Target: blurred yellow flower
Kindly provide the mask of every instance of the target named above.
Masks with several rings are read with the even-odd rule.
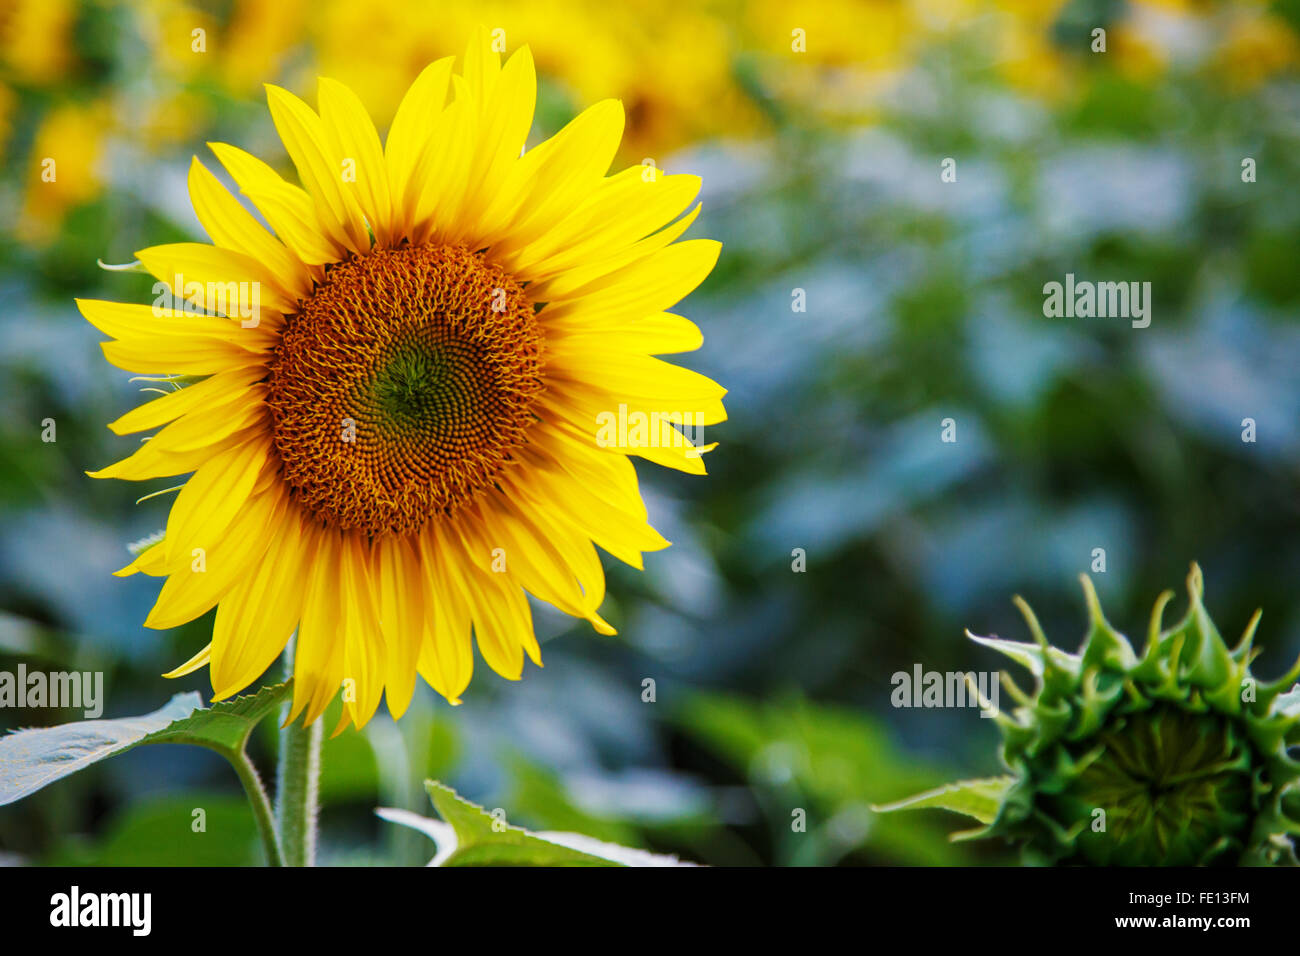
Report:
[[[226,87],[237,94],[258,89],[267,78],[279,75],[283,60],[302,39],[308,5],[304,0],[238,0],[230,23],[217,50],[220,78]]]
[[[105,101],[96,101],[88,104],[65,104],[54,108],[40,123],[29,157],[22,211],[14,230],[19,239],[38,245],[47,243],[55,237],[65,215],[71,208],[94,199],[101,193],[103,185],[103,151],[111,114]]]
[[[1265,13],[1258,15],[1240,15],[1232,17],[1214,60],[1216,71],[1233,90],[1238,91],[1251,90],[1279,73],[1295,67],[1300,60],[1300,43],[1291,28],[1279,18]]]
[[[618,4],[585,0],[545,4],[520,0],[452,0],[441,5],[435,18],[420,6],[401,0],[380,0],[362,6],[347,0],[323,0],[310,22],[320,70],[340,77],[373,104],[381,125],[392,115],[410,73],[432,58],[452,53],[450,38],[485,24],[498,50],[526,42],[534,52],[539,72],[554,80],[575,104],[605,94],[623,100],[629,121],[622,155],[636,159],[652,157],[706,135],[753,130],[760,122],[759,114],[735,79],[733,38],[723,9],[682,5],[670,9],[651,0],[627,0]]]
[[[71,31],[76,15],[75,0],[0,0],[0,63],[14,81],[32,85],[52,85],[65,78],[74,61],[71,39]]]
[[[138,0],[136,22],[151,50],[153,67],[166,77],[183,80],[194,78],[208,69],[219,48],[216,41],[218,23],[213,16],[191,5],[170,0]]]
[[[1018,0],[1000,0],[999,5],[1004,11],[992,29],[997,45],[997,68],[1004,81],[1015,90],[1050,100],[1062,98],[1071,86],[1071,69],[1067,59],[1052,40],[1051,28],[1063,4],[1058,0],[1031,4]]]
[[[738,5],[744,49],[752,49],[764,55],[759,76],[765,92],[789,110],[820,119],[861,120],[870,116],[883,79],[896,75],[911,63],[922,37],[914,4],[908,0],[809,0],[794,6],[781,0],[754,0]]]

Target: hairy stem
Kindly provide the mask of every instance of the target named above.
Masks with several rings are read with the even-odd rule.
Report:
[[[245,751],[241,749],[237,754],[226,754],[238,775],[251,805],[268,864],[274,867],[284,866],[284,862],[269,799],[256,769]]]
[[[318,790],[322,723],[319,719],[306,728],[298,720],[280,729],[276,810],[279,838],[285,866],[314,866],[317,837]],[[284,656],[286,672],[291,675],[293,670],[294,641],[290,640]],[[286,720],[292,703],[285,703]]]
[[[315,861],[319,771],[322,724],[319,720],[307,728],[297,721],[281,729],[277,790],[277,816],[285,866],[313,866]]]

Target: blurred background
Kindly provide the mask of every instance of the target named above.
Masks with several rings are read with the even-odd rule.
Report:
[[[317,74],[352,84],[384,129],[407,85],[429,60],[461,51],[474,25],[504,29],[508,51],[529,44],[541,71],[535,143],[598,98],[621,97],[629,118],[623,160],[704,176],[704,213],[690,234],[724,241],[719,268],[680,309],[705,330],[704,350],[680,359],[731,388],[707,480],[638,465],[653,522],[675,544],[635,572],[608,559],[610,639],[546,610],[537,615],[547,665],[513,686],[480,667],[463,706],[452,710],[425,686],[399,725],[384,716],[325,745],[323,863],[425,863],[434,849],[424,836],[377,820],[377,805],[430,812],[419,782],[434,776],[521,826],[575,831],[717,865],[962,864],[1007,862],[1003,849],[947,842],[962,821],[936,812],[878,818],[868,807],[951,779],[997,772],[996,729],[973,710],[892,708],[895,671],[995,670],[1002,660],[965,639],[962,630],[1028,640],[1010,597],[1025,595],[1055,642],[1073,650],[1086,629],[1078,573],[1091,570],[1113,624],[1140,639],[1157,593],[1181,586],[1191,560],[1205,568],[1210,612],[1230,639],[1261,606],[1259,673],[1275,676],[1299,653],[1300,466],[1300,3],[1190,0],[802,0],[453,2],[0,0],[0,669],[104,670],[109,718],[152,711],[180,689],[210,693],[205,670],[176,682],[158,677],[208,641],[211,615],[170,633],[142,628],[158,582],[109,576],[130,559],[126,546],[163,526],[168,499],[135,500],[171,483],[96,482],[83,475],[129,452],[103,425],[140,401],[139,385],[105,363],[73,296],[147,301],[149,278],[99,270],[153,244],[202,237],[184,189],[189,157],[224,139],[287,169],[260,87],[275,81],[314,101]],[[9,863],[245,863],[259,859],[253,824],[233,773],[218,756],[187,747],[144,747],[0,810],[0,859]],[[1152,322],[1043,316],[1043,285],[1066,277],[1152,283]],[[80,712],[3,710],[0,729],[81,719]],[[266,774],[274,767],[274,726],[267,721],[252,753]],[[207,809],[208,834],[190,833],[190,807]],[[57,160],[57,181],[41,181],[43,159]]]

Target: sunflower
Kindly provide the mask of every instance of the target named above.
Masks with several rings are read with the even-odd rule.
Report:
[[[264,673],[295,633],[293,719],[315,720],[343,688],[344,722],[363,726],[385,695],[394,718],[405,712],[418,674],[454,704],[471,681],[473,643],[494,672],[518,680],[526,657],[541,665],[528,594],[611,635],[600,614],[605,576],[595,545],[632,566],[669,543],[649,525],[630,456],[703,475],[702,447],[675,426],[721,423],[725,390],[704,376],[653,357],[699,348],[702,333],[691,321],[665,311],[695,288],[714,266],[721,245],[704,240],[677,241],[698,214],[699,178],[639,166],[606,176],[624,127],[620,102],[600,101],[536,148],[524,150],[535,103],[535,70],[526,46],[503,65],[481,30],[470,43],[458,74],[450,57],[428,65],[405,94],[383,145],[361,101],[341,83],[319,80],[319,113],[285,90],[267,86],[270,113],[303,186],[288,183],[260,160],[229,144],[210,147],[270,231],[195,158],[188,177],[192,203],[213,244],[183,243],[144,248],[136,257],[159,280],[153,305],[78,301],[85,319],[113,339],[101,345],[110,364],[164,381],[166,393],[109,424],[115,434],[158,431],[133,454],[91,476],[135,480],[189,474],[168,514],[164,535],[117,573],[166,577],[145,626],[170,629],[217,607],[211,643],[167,677],[186,675],[208,664],[215,699],[229,697]],[[641,427],[602,428],[614,414]]]

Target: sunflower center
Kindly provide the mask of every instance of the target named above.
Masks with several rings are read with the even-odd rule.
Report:
[[[299,313],[289,319],[270,366],[267,402],[284,477],[302,507],[331,526],[377,534],[411,532],[437,514],[451,514],[490,485],[524,442],[541,389],[542,344],[532,305],[515,279],[462,247],[422,246],[373,252],[335,265]]]

